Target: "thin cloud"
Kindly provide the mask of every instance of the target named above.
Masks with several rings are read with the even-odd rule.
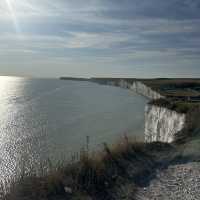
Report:
[[[200,73],[198,66],[200,47],[200,4],[199,0],[172,0],[168,1],[154,0],[145,1],[135,0],[89,0],[85,1],[81,0],[59,0],[55,1],[51,0],[15,0],[12,5],[20,30],[20,38],[16,33],[9,10],[4,1],[0,1],[0,70],[11,72],[13,63],[16,65],[14,69],[19,69],[25,59],[27,65],[33,66],[36,60],[41,63],[48,62],[50,67],[50,61],[56,65],[64,65],[65,61],[76,68],[79,65],[84,67],[91,64],[97,72],[102,70],[97,69],[103,63],[109,67],[108,71],[114,73],[115,66],[119,67],[121,72],[127,70],[125,74],[132,73],[133,75],[140,65],[143,70],[160,65],[160,69],[164,69],[163,59],[171,66],[177,67],[177,71],[181,71],[181,68],[192,67]],[[48,73],[48,65],[41,69],[42,74]],[[27,73],[32,73],[35,67],[31,67],[32,71],[27,71]],[[4,68],[5,64],[12,67]],[[68,68],[62,72],[67,72]],[[12,56],[12,62],[9,60]]]

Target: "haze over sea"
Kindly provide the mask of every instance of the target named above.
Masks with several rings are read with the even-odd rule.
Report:
[[[101,148],[103,142],[110,144],[118,140],[124,133],[141,138],[143,137],[144,127],[144,107],[147,100],[131,91],[115,87],[99,85],[95,83],[74,81],[64,81],[53,79],[34,79],[10,77],[0,77],[0,172],[0,177],[11,177],[22,168],[21,163],[25,162],[30,165],[34,165],[47,158],[56,159],[63,155],[67,157],[73,153],[78,151],[85,145],[87,135],[90,139],[90,149],[95,150]]]

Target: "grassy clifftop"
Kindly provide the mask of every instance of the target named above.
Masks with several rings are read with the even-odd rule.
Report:
[[[149,87],[153,90],[168,98],[172,98],[186,100],[193,100],[200,101],[200,79],[179,78],[179,79],[176,78],[172,79],[168,78],[150,79],[146,79],[126,78],[91,78],[90,80],[104,84],[111,81],[117,85],[117,83],[121,81],[119,80],[124,80],[129,83],[131,84],[135,81],[139,81],[143,83]]]
[[[147,86],[151,88],[153,90],[168,98],[178,100],[190,101],[195,102],[200,102],[200,79],[180,78],[173,78],[175,79],[168,78],[148,79],[125,78],[96,78],[82,78],[64,77],[59,78],[62,80],[88,81],[97,82],[97,83],[104,84],[111,82],[115,85],[118,86],[120,81],[123,80],[130,84],[131,84],[135,81],[139,81],[143,83]]]

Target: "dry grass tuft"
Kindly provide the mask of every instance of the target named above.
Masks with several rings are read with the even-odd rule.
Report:
[[[163,149],[159,145],[153,148],[150,144],[146,144],[141,142],[133,141],[129,139],[125,136],[123,140],[119,143],[110,147],[106,144],[104,144],[104,148],[102,152],[89,154],[89,144],[87,144],[86,150],[81,150],[78,160],[72,159],[71,163],[64,163],[64,162],[56,167],[46,167],[45,165],[40,167],[42,172],[39,176],[34,173],[24,174],[20,177],[10,182],[10,187],[6,186],[5,189],[1,189],[2,197],[3,200],[29,200],[66,199],[83,199],[87,198],[98,199],[112,199],[113,190],[117,188],[119,184],[122,184],[129,180],[134,184],[139,183],[141,179],[145,179],[150,173],[154,167],[155,162],[149,150],[156,153],[157,149]],[[81,195],[84,198],[80,198]]]

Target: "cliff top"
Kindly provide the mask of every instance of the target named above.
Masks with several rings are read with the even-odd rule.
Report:
[[[166,97],[175,101],[189,102],[192,103],[200,102],[200,79],[196,78],[167,78],[147,79],[128,78],[118,77],[120,78],[103,77],[83,78],[63,77],[59,78],[62,80],[88,81],[91,81],[96,82],[102,84],[109,84],[109,81],[110,82],[114,83],[112,84],[118,86],[120,81],[123,80],[132,85],[134,81],[139,81],[143,83],[150,88],[155,91]]]
[[[198,97],[196,98],[200,100],[200,79],[188,78],[173,78],[175,79],[169,78],[147,79],[127,78],[126,78],[92,78],[90,79],[101,83],[105,83],[109,81],[117,82],[121,80],[124,80],[128,82],[128,83],[132,83],[135,81],[140,81],[154,90],[160,93],[165,96],[170,97],[178,97],[182,98],[187,97]]]
[[[190,100],[188,99],[195,101],[195,100],[200,101],[200,79],[185,79],[181,78],[179,79],[156,79],[142,80],[143,83],[150,87],[154,90],[169,98],[172,98]]]

